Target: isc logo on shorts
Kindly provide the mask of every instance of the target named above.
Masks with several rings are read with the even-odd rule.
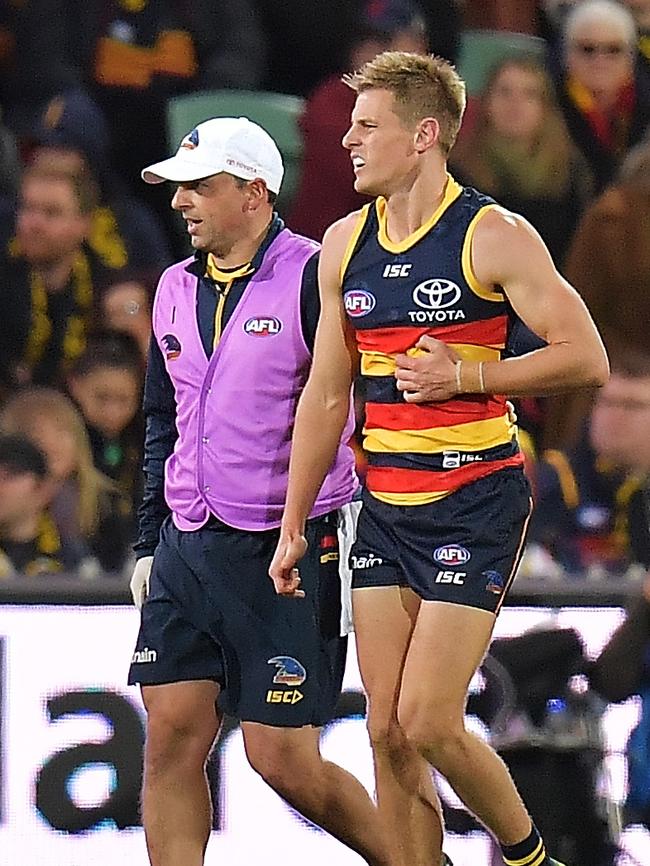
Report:
[[[287,691],[273,690],[268,690],[266,694],[266,702],[269,703],[295,704],[303,699],[304,695],[297,689]]]
[[[282,323],[278,318],[274,317],[263,318],[254,317],[248,319],[243,326],[245,333],[254,336],[271,336],[279,334],[282,329]]]
[[[369,292],[363,289],[352,289],[345,293],[344,298],[344,303],[345,309],[349,316],[354,318],[365,316],[373,310],[376,304],[376,298]]]
[[[457,544],[450,544],[439,547],[434,551],[433,558],[435,561],[445,566],[454,566],[461,565],[469,561],[471,557],[470,552],[462,546]]]

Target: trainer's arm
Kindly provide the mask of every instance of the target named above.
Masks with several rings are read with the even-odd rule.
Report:
[[[304,535],[305,523],[336,453],[349,411],[355,364],[341,293],[340,267],[354,221],[350,216],[331,227],[325,235],[319,263],[319,284],[321,311],[315,340],[313,360],[310,375],[298,404],[293,435],[287,496],[279,543],[270,570],[277,592],[287,595],[301,595],[295,566],[306,550]]]
[[[424,336],[417,345],[425,352],[418,358],[397,357],[398,388],[405,391],[405,400],[412,402],[447,399],[457,393],[488,393],[515,396],[550,394],[587,386],[602,386],[609,376],[608,361],[600,336],[584,303],[576,291],[558,272],[544,243],[533,227],[522,218],[497,207],[485,215],[478,223],[472,241],[472,265],[476,277],[481,284],[504,292],[518,317],[548,345],[514,358],[486,362],[462,361],[458,367],[450,349],[431,337]]]
[[[173,386],[166,369],[160,348],[152,336],[150,344],[145,382],[143,406],[146,427],[144,447],[144,488],[143,499],[138,512],[139,524],[138,540],[133,548],[138,559],[152,555],[158,543],[160,528],[169,511],[164,495],[164,468],[167,458],[171,455],[177,438],[176,417],[176,407]]]

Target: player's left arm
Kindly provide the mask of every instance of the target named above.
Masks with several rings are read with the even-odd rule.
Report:
[[[396,383],[408,403],[446,400],[458,393],[488,393],[515,396],[551,394],[587,386],[601,386],[608,379],[609,367],[603,343],[585,304],[572,286],[559,274],[541,237],[526,220],[501,208],[494,208],[479,221],[472,240],[472,265],[476,278],[483,285],[504,293],[519,317],[546,345],[517,357],[488,362],[460,361],[454,352],[442,342],[425,335],[416,346],[423,351],[416,357],[401,355],[397,357]]]
[[[585,386],[602,386],[609,376],[608,359],[600,336],[585,304],[576,291],[558,272],[544,243],[534,228],[523,218],[499,208],[488,213],[478,224],[473,238],[472,255],[474,273],[482,285],[501,287],[517,314],[532,331],[545,341],[548,345],[517,357],[483,364],[482,373],[486,392],[513,395],[548,394]],[[480,390],[478,363],[469,361],[468,379],[475,382],[474,390]]]

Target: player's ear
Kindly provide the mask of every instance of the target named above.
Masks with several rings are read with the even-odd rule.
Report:
[[[427,117],[419,121],[415,133],[414,144],[416,152],[423,153],[435,145],[439,141],[440,129],[439,122],[434,117]]]

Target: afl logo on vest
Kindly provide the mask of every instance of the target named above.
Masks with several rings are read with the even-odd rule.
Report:
[[[463,310],[452,310],[447,308],[453,307],[461,298],[461,289],[457,284],[449,280],[440,278],[426,280],[417,285],[413,291],[413,302],[423,309],[408,312],[411,322],[422,323],[434,322],[438,323],[466,319]]]
[[[376,304],[376,298],[369,292],[362,289],[353,289],[346,292],[344,296],[344,303],[345,309],[349,316],[354,318],[365,316],[373,310]]]
[[[277,317],[254,317],[248,319],[243,326],[244,332],[249,335],[261,337],[272,336],[279,334],[282,329],[282,323]]]
[[[434,551],[433,558],[437,563],[448,566],[454,566],[461,565],[469,561],[471,556],[470,552],[463,546],[456,544],[451,544],[439,547]]]

